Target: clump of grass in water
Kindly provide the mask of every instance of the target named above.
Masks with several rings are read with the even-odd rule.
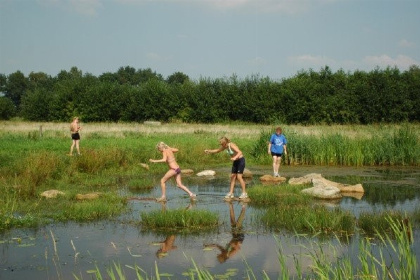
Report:
[[[312,206],[314,199],[307,195],[301,193],[301,190],[308,186],[299,186],[284,184],[283,185],[266,187],[262,186],[257,186],[249,189],[248,194],[251,198],[251,204],[258,206],[270,207],[261,215],[260,220],[263,225],[272,230],[285,229],[292,231],[310,233],[321,232],[326,233],[339,232],[353,233],[355,226],[355,218],[351,213],[338,209],[330,210],[322,206]]]
[[[351,213],[338,209],[330,210],[323,206],[283,205],[279,205],[274,207],[270,207],[261,217],[261,221],[263,225],[272,230],[287,229],[285,230],[294,231],[298,233],[320,233],[329,234],[335,232],[343,232],[347,234],[353,233],[355,228],[355,218]]]
[[[159,211],[159,210],[146,213],[145,212],[141,213],[141,223],[144,227],[157,230],[176,230],[199,231],[205,229],[210,229],[218,226],[219,220],[218,214],[211,212],[207,210],[196,210],[174,209],[176,210]]]
[[[360,229],[362,229],[365,233],[370,234],[375,234],[377,231],[382,232],[388,232],[388,233],[392,231],[392,226],[389,221],[389,219],[396,221],[403,221],[410,218],[406,214],[401,211],[384,211],[379,213],[375,212],[362,212],[359,217],[358,221],[358,225]]]

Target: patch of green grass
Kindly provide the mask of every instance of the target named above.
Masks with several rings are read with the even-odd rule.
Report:
[[[301,193],[301,190],[308,186],[283,184],[275,186],[257,186],[249,189],[248,194],[251,199],[252,205],[266,209],[261,215],[258,220],[266,227],[275,231],[284,229],[301,233],[311,233],[320,232],[325,233],[340,232],[344,232],[348,234],[354,232],[355,226],[355,219],[352,214],[339,208],[331,210],[325,207],[313,205],[314,199],[307,195]]]
[[[155,183],[155,181],[153,178],[149,177],[145,178],[133,178],[129,180],[128,184],[128,188],[133,192],[138,192],[147,191],[153,188]]]
[[[331,210],[323,206],[295,205],[283,205],[279,205],[274,207],[270,207],[260,218],[263,225],[268,228],[275,231],[284,230],[294,231],[298,233],[314,233],[318,232],[326,234],[335,233],[342,233],[349,234],[354,232],[355,228],[355,218],[351,213],[342,210],[338,208]]]
[[[393,231],[391,225],[389,221],[390,218],[395,221],[399,221],[399,223],[403,223],[404,220],[409,220],[409,214],[399,211],[391,210],[393,211],[371,212],[362,212],[359,217],[358,221],[358,225],[360,229],[361,229],[366,233],[370,235],[379,232],[389,232]]]
[[[219,225],[219,219],[218,214],[207,210],[194,210],[176,209],[174,210],[161,211],[143,212],[141,214],[141,225],[145,228],[161,231],[187,231],[192,232],[215,228]]]

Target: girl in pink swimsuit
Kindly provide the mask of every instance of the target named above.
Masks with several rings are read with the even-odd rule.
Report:
[[[191,200],[196,200],[196,194],[192,193],[186,186],[182,184],[181,179],[181,170],[175,159],[174,153],[178,152],[178,148],[172,148],[167,145],[163,142],[159,142],[156,147],[163,155],[162,159],[158,160],[150,159],[149,161],[153,163],[157,163],[166,162],[170,168],[167,172],[161,179],[160,183],[161,183],[162,194],[161,197],[156,199],[159,203],[160,202],[166,201],[166,181],[170,179],[171,177],[175,176],[176,182],[178,187],[183,190],[189,195]]]

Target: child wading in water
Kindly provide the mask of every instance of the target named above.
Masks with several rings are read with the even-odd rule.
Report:
[[[229,193],[225,197],[225,199],[229,199],[234,198],[234,188],[236,180],[238,180],[240,184],[242,189],[242,193],[239,197],[239,199],[244,199],[248,198],[246,191],[245,183],[243,178],[243,174],[245,167],[245,159],[241,151],[238,146],[225,137],[219,138],[220,148],[211,150],[205,150],[205,154],[214,153],[218,153],[224,150],[227,152],[230,157],[231,161],[233,161],[231,174],[230,179],[230,189]]]
[[[160,153],[161,152],[163,156],[162,159],[158,160],[150,159],[149,161],[153,163],[160,163],[166,162],[170,168],[167,172],[161,179],[160,183],[161,183],[162,194],[161,197],[156,199],[159,203],[160,202],[166,201],[166,181],[170,179],[171,177],[175,176],[176,182],[178,187],[186,192],[190,196],[191,200],[196,200],[196,194],[192,193],[187,187],[182,184],[181,179],[181,170],[175,159],[174,153],[179,151],[178,149],[170,147],[163,142],[161,142],[156,145],[156,147]]]

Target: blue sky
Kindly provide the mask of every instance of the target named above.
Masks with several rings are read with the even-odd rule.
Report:
[[[412,65],[420,65],[420,0],[203,0],[0,0],[0,73],[7,75],[19,70],[27,75],[31,72],[44,72],[54,77],[62,70],[68,70],[75,65],[84,73],[99,75],[106,72],[115,72],[121,67],[129,66],[139,69],[149,68],[166,77],[178,71],[185,73],[192,79],[229,77],[233,75],[243,78],[256,74],[276,80],[294,76],[298,71],[311,69],[318,71],[327,64],[333,72],[341,69],[352,72],[356,70],[370,71],[378,67],[382,69],[395,66],[404,72]]]

